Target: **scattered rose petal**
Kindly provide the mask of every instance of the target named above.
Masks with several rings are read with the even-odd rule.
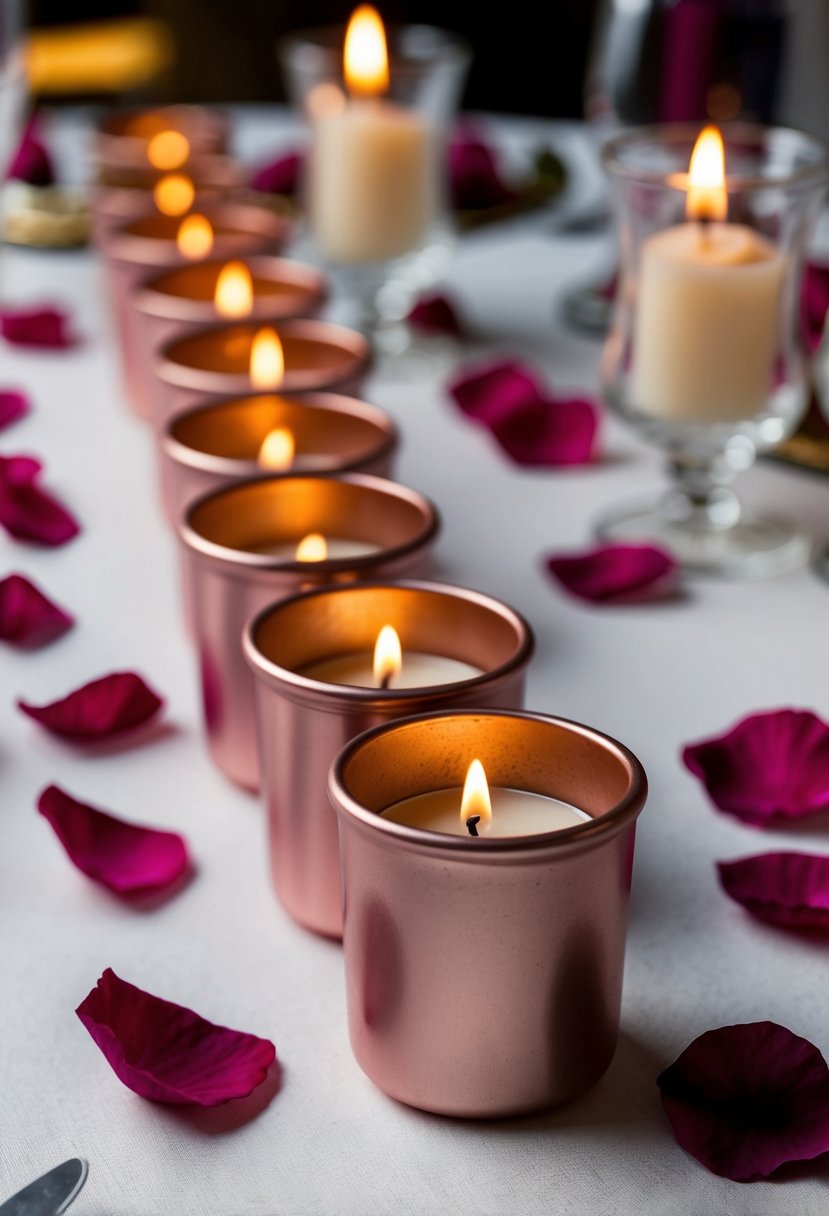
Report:
[[[75,866],[90,878],[119,895],[147,895],[160,893],[177,883],[190,868],[185,840],[176,833],[130,823],[78,801],[57,787],[51,785],[41,793],[37,809],[48,821]]]
[[[70,693],[66,697],[44,706],[35,706],[18,700],[18,707],[52,733],[66,739],[81,741],[104,739],[146,722],[162,707],[163,701],[137,674],[130,672],[116,672],[95,680]]]
[[[829,929],[829,857],[793,852],[774,852],[717,864],[721,884],[726,893],[758,919],[785,927]]]
[[[805,266],[801,290],[801,318],[804,343],[810,351],[816,351],[822,340],[827,312],[829,308],[829,265],[810,262]]]
[[[517,409],[544,401],[544,392],[540,379],[516,360],[500,360],[463,369],[453,377],[448,386],[448,391],[462,412],[469,418],[490,428],[500,420],[508,417]]]
[[[124,981],[108,968],[75,1012],[121,1081],[132,1091],[151,1101],[210,1108],[249,1095],[265,1078],[277,1055],[271,1041],[213,1024],[187,1008],[152,995]]]
[[[435,294],[421,298],[416,302],[408,315],[407,321],[415,329],[428,334],[445,334],[458,338],[464,337],[465,328],[461,321],[457,307],[445,294]]]
[[[451,204],[455,210],[479,210],[503,205],[514,201],[518,194],[504,182],[497,168],[494,152],[473,126],[467,125],[460,130],[451,142],[449,150],[449,175]]]
[[[562,554],[550,556],[547,560],[548,569],[566,590],[580,599],[598,603],[620,602],[650,590],[663,591],[668,588],[677,570],[677,564],[668,553],[654,546],[642,545],[609,545],[578,554]]]
[[[767,1177],[786,1162],[809,1160],[829,1151],[829,1073],[825,1060],[815,1046],[780,1025],[767,1021],[716,1028],[698,1037],[657,1079],[664,1107],[678,1143],[710,1171],[733,1180],[745,1182]]]
[[[75,345],[77,340],[70,332],[68,327],[69,321],[68,315],[62,310],[51,307],[42,308],[7,310],[0,311],[0,333],[10,344],[45,348],[62,349]]]
[[[682,754],[686,767],[702,781],[712,802],[721,810],[756,826],[800,818],[829,809],[829,726],[811,711],[784,709],[749,715],[724,735],[686,746]]]
[[[567,466],[588,463],[594,458],[594,445],[598,428],[598,412],[592,402],[583,398],[540,401],[517,408],[509,414],[498,419],[491,425],[492,433],[508,456],[518,465],[545,467]]]
[[[291,151],[260,167],[251,178],[250,187],[256,191],[294,197],[298,192],[305,157],[300,151]]]
[[[0,429],[7,427],[27,414],[30,409],[30,403],[27,395],[20,391],[14,390],[0,390]]]
[[[16,539],[32,541],[51,546],[59,546],[71,539],[81,530],[78,522],[62,504],[35,483],[43,467],[35,458],[23,456],[0,457],[0,525]]]
[[[0,580],[0,639],[22,646],[34,647],[45,645],[64,633],[73,623],[73,618],[58,605],[49,600],[35,585],[22,575],[12,574]]]
[[[38,132],[38,121],[37,114],[33,113],[24,130],[19,144],[7,172],[7,177],[25,182],[32,186],[43,187],[55,184],[55,175],[50,156]]]

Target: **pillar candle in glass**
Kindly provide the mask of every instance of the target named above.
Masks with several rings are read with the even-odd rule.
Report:
[[[424,715],[377,727],[347,744],[331,771],[330,794],[339,816],[349,1028],[356,1060],[378,1087],[401,1102],[443,1115],[490,1118],[526,1114],[575,1098],[598,1080],[612,1059],[617,1040],[635,821],[645,801],[647,785],[642,765],[623,745],[589,727],[539,714],[472,709]],[[480,788],[463,804],[464,783],[474,760],[480,761],[491,792],[491,823]]]
[[[335,938],[342,932],[337,825],[327,794],[328,769],[345,742],[369,727],[396,718],[433,709],[466,706],[521,707],[526,669],[533,648],[532,633],[524,620],[505,604],[467,589],[440,584],[401,582],[394,584],[363,583],[302,594],[265,609],[245,630],[244,653],[256,679],[258,727],[263,768],[262,787],[269,814],[272,875],[276,892],[287,911],[304,927]]]
[[[367,474],[287,476],[239,482],[202,497],[191,505],[179,530],[184,566],[185,593],[200,663],[207,739],[214,762],[232,781],[255,791],[260,785],[260,766],[255,734],[254,680],[242,653],[242,631],[248,620],[267,605],[305,589],[371,578],[391,578],[428,574],[439,520],[435,507],[416,491]]]

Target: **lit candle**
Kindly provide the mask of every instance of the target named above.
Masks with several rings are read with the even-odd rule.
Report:
[[[778,326],[778,316],[786,259],[769,241],[747,225],[726,222],[728,206],[722,138],[714,127],[704,129],[694,149],[687,178],[678,175],[675,184],[687,190],[686,212],[690,221],[647,237],[642,246],[638,304],[634,337],[633,399],[637,407],[651,416],[693,421],[718,422],[752,417],[764,408],[771,387]]]
[[[383,812],[386,817],[396,822],[420,829],[477,838],[525,836],[572,828],[590,819],[589,815],[560,800],[523,790],[489,786],[481,760],[474,759],[469,766],[463,788],[449,788],[416,795],[396,803]]]
[[[214,295],[214,305],[217,316],[229,319],[249,316],[253,308],[254,298],[254,285],[250,271],[245,263],[240,261],[232,261],[223,266],[217,277]]]
[[[249,372],[251,385],[254,389],[267,391],[279,387],[284,379],[285,369],[285,360],[281,342],[275,330],[266,326],[255,333],[251,342],[249,358]]]
[[[190,141],[182,131],[169,129],[157,133],[148,140],[146,151],[148,161],[154,168],[166,171],[178,169],[186,162],[190,154]]]
[[[265,542],[250,546],[250,552],[285,558],[290,561],[313,563],[356,557],[377,553],[380,546],[374,543],[316,533],[310,533],[298,540]]]
[[[386,625],[379,631],[373,652],[359,651],[335,656],[307,665],[299,673],[309,678],[331,683],[358,687],[390,689],[401,688],[420,688],[454,683],[480,676],[482,669],[460,660],[445,656],[407,649],[403,651],[398,633],[392,625]]]
[[[186,174],[176,173],[170,173],[159,179],[152,191],[153,201],[158,210],[163,214],[171,216],[180,216],[185,214],[192,206],[195,196],[195,188],[193,182]]]
[[[309,208],[311,227],[323,252],[337,262],[348,263],[383,261],[404,254],[417,246],[435,212],[433,142],[429,128],[416,113],[382,98],[390,85],[385,33],[378,13],[366,4],[354,12],[347,31],[344,52],[344,72],[349,99],[329,85],[324,94],[316,94],[316,112],[311,115],[313,136],[310,163]]]
[[[209,220],[201,214],[191,214],[182,220],[177,233],[176,240],[178,250],[184,260],[197,261],[202,260],[210,254],[214,243],[214,232]]]

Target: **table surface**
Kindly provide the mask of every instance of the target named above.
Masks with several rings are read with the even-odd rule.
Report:
[[[556,316],[561,291],[594,271],[603,258],[599,239],[564,234],[558,216],[585,203],[589,158],[574,126],[513,121],[497,128],[516,143],[546,139],[581,169],[557,212],[462,238],[450,285],[476,336],[464,350],[436,347],[374,373],[366,394],[396,417],[404,436],[398,477],[435,498],[445,522],[437,550],[438,576],[505,598],[530,619],[538,638],[526,704],[594,725],[630,745],[648,770],[652,789],[638,835],[620,1044],[610,1071],[583,1100],[539,1118],[484,1124],[431,1117],[391,1102],[362,1075],[348,1049],[340,947],[305,934],[282,913],[268,885],[264,820],[258,801],[230,787],[210,764],[203,744],[194,658],[182,628],[175,545],[159,511],[151,435],[126,409],[96,255],[2,251],[3,292],[16,302],[55,299],[70,307],[85,342],[69,353],[3,348],[0,383],[30,389],[35,411],[2,437],[4,451],[34,452],[47,462],[47,483],[75,509],[85,528],[78,540],[52,552],[1,539],[2,569],[23,571],[77,615],[78,626],[53,647],[27,655],[4,649],[0,722],[0,921],[3,1000],[0,1045],[0,1198],[68,1155],[89,1157],[91,1178],[72,1211],[81,1216],[138,1216],[160,1212],[308,1216],[479,1214],[802,1214],[826,1211],[827,1168],[813,1165],[779,1182],[743,1186],[712,1176],[676,1145],[661,1108],[654,1078],[696,1035],[718,1025],[771,1018],[829,1050],[824,948],[754,923],[718,890],[714,861],[791,845],[820,851],[823,841],[812,829],[767,837],[715,812],[678,759],[682,743],[718,732],[749,711],[791,705],[829,712],[823,642],[829,590],[809,569],[761,583],[690,582],[681,601],[660,606],[593,609],[565,597],[542,570],[545,552],[586,546],[596,515],[619,500],[660,491],[660,459],[611,418],[604,419],[601,462],[569,471],[529,471],[508,464],[488,436],[455,413],[442,386],[458,361],[498,352],[520,355],[542,367],[557,388],[596,391],[599,345],[567,331]],[[72,1011],[108,966],[129,981],[222,1023],[274,1039],[284,1071],[281,1091],[198,1114],[145,1102],[120,1084]],[[175,900],[151,913],[126,908],[75,871],[35,807],[36,795],[52,781],[96,806],[185,832],[199,867],[194,881]],[[137,669],[169,699],[163,725],[142,745],[90,756],[63,746],[14,709],[15,697],[47,701],[108,670]],[[741,478],[746,501],[782,508],[824,540],[829,481],[766,463]],[[284,113],[243,111],[238,148],[249,159],[280,149],[294,138]],[[77,114],[60,121],[59,146],[70,169],[82,165],[89,127]]]

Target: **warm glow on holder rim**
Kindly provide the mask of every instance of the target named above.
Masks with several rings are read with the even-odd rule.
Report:
[[[381,688],[388,688],[393,678],[399,674],[402,668],[402,649],[399,636],[393,626],[386,625],[381,628],[376,640],[373,656],[373,673],[377,686]]]
[[[229,319],[242,318],[250,315],[253,306],[254,294],[252,278],[248,267],[242,261],[231,261],[224,266],[218,276],[214,296],[215,311],[221,316]]]
[[[350,93],[357,96],[372,97],[385,93],[389,86],[389,69],[386,39],[383,23],[376,9],[369,5],[360,5],[352,15],[347,28],[344,46],[344,73],[346,85]]]
[[[470,828],[470,834],[476,835],[489,827],[492,821],[492,808],[488,782],[484,768],[480,760],[476,758],[470,764],[466,775],[461,802],[460,819],[462,824]],[[470,826],[470,820],[477,816],[478,820],[473,833]]]
[[[200,260],[208,256],[212,250],[214,241],[214,231],[209,221],[205,216],[198,214],[193,214],[186,217],[180,225],[177,236],[177,247],[182,256],[193,261]]]
[[[253,387],[263,390],[275,389],[281,385],[284,377],[285,365],[282,345],[275,330],[269,326],[257,331],[252,340],[250,355],[250,377]]]

